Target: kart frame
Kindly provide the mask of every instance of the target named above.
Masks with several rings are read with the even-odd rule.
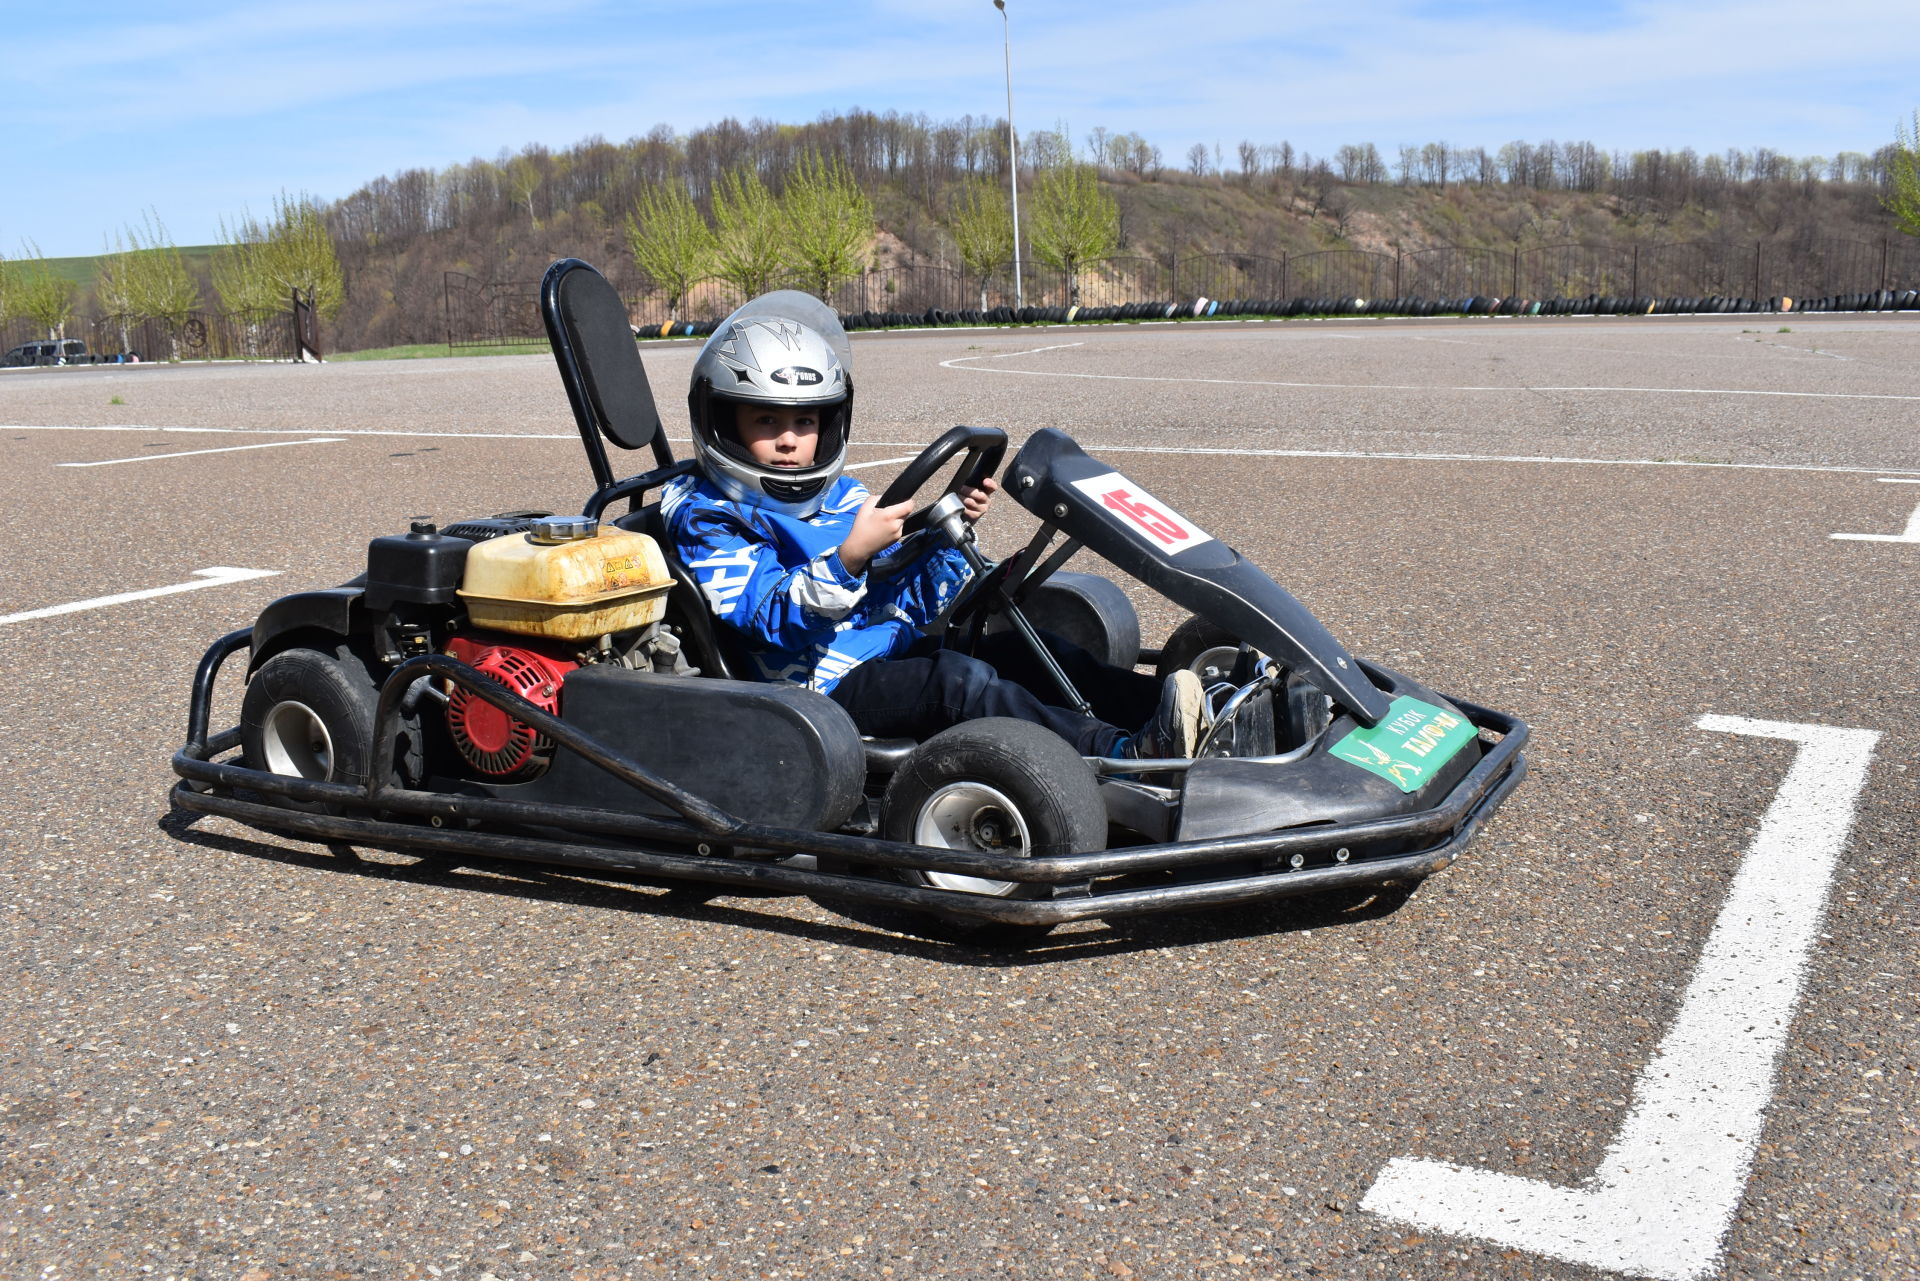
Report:
[[[225,661],[252,642],[250,628],[223,635],[205,652],[194,677],[186,742],[173,756],[175,807],[305,839],[425,854],[456,854],[868,903],[999,924],[1035,926],[1259,902],[1332,891],[1410,885],[1450,866],[1526,772],[1527,726],[1515,717],[1451,698],[1478,731],[1484,755],[1437,804],[1420,812],[1362,822],[1131,846],[1090,853],[1041,858],[950,851],[834,831],[811,831],[745,821],[639,764],[449,656],[431,653],[407,660],[389,673],[378,698],[369,781],[359,785],[308,780],[249,768],[231,759],[242,737],[238,726],[210,734],[215,683]],[[403,700],[414,683],[426,676],[457,684],[666,807],[663,815],[413,790],[389,784]],[[1050,886],[1051,897],[1005,898],[903,883],[814,865],[820,859],[837,868],[911,869]],[[284,807],[288,801],[325,806],[319,812]],[[1386,680],[1386,670],[1360,660],[1369,674]],[[1137,878],[1170,873],[1158,884],[1137,884]]]

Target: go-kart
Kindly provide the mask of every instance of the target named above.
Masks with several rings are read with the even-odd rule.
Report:
[[[964,650],[1008,629],[1037,656],[1065,706],[1089,707],[1057,656],[1062,638],[1115,667],[1193,668],[1208,687],[1207,728],[1193,759],[1086,758],[1043,727],[1002,718],[965,723],[920,741],[864,739],[839,704],[802,686],[744,680],[746,659],[673,553],[653,491],[693,468],[671,454],[621,299],[588,264],[567,258],[547,270],[540,307],[596,485],[579,516],[520,511],[372,539],[365,574],[338,588],[285,595],[207,651],[194,678],[187,742],[174,756],[176,807],[318,842],[568,865],[720,891],[795,893],[934,937],[1003,941],[1031,938],[1061,923],[1414,883],[1450,865],[1524,775],[1526,725],[1353,656],[1293,597],[1234,551],[1052,428],[1033,433],[1003,471],[1000,484],[1040,525],[1023,549],[995,563],[980,551],[955,491],[998,469],[1008,442],[998,429],[957,426],[932,443],[882,494],[888,505],[911,499],[955,465],[942,494],[913,513],[904,543],[868,571],[894,573],[932,539],[960,548],[976,573],[932,633]],[[1159,648],[1143,648],[1128,597],[1108,578],[1062,568],[1082,548],[1193,613]],[[851,357],[835,314],[811,296],[783,290],[741,310],[810,323]],[[225,661],[245,649],[248,669],[239,725],[210,733],[215,681]],[[650,470],[616,480],[606,443],[652,453]]]

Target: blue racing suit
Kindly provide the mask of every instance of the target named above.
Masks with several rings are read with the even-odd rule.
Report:
[[[661,492],[661,510],[674,551],[695,577],[715,618],[730,626],[746,643],[760,679],[806,685],[824,694],[864,661],[901,657],[919,636],[919,629],[941,615],[972,573],[958,550],[937,547],[880,586],[848,571],[837,554],[869,492],[861,483],[843,475],[831,484],[817,515],[803,519],[728,498],[695,474],[672,480]]]

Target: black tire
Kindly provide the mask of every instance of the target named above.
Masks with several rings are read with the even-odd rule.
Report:
[[[1106,666],[1130,671],[1139,660],[1140,636],[1138,617],[1130,600],[1120,586],[1098,575],[1061,570],[1050,577],[1022,604],[1022,611],[1037,630],[1066,640]],[[991,635],[1013,630],[1013,623],[1003,614],[992,614],[984,630]]]
[[[1106,845],[1107,817],[1094,775],[1070,744],[1038,725],[1005,718],[989,718],[950,728],[921,744],[892,776],[882,801],[881,830],[886,839],[938,848],[982,850],[1044,858],[1100,850]],[[1051,925],[1020,925],[916,913],[915,932],[977,945],[1010,945],[1032,942],[1050,933]],[[1050,898],[1049,886],[902,869],[897,875],[907,884],[1021,899]]]
[[[1207,687],[1226,679],[1238,657],[1240,642],[1223,628],[1197,616],[1191,616],[1174,629],[1162,649],[1155,674],[1162,680],[1181,668],[1193,670]]]
[[[310,648],[290,648],[268,658],[248,681],[242,705],[242,758],[247,767],[271,773],[356,785],[366,782],[379,691],[365,663],[344,645],[330,653]],[[402,782],[416,780],[420,773],[420,736],[417,726],[403,725],[396,751],[396,768]],[[288,806],[314,812],[337,812],[337,807],[288,800]]]

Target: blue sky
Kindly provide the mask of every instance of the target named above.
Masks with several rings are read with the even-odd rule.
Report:
[[[0,255],[17,256],[28,238],[49,256],[88,254],[152,206],[181,245],[217,241],[221,219],[268,211],[281,190],[333,200],[381,173],[455,163],[536,142],[558,149],[594,133],[619,141],[664,123],[684,132],[729,115],[796,122],[856,106],[949,118],[1005,111],[1000,18],[988,0],[835,0],[829,3],[470,0],[157,5],[9,6],[0,58],[0,114],[7,138],[0,176]],[[1920,106],[1920,20],[1913,0],[1568,0],[1364,0],[1343,4],[1240,0],[1010,0],[1016,121],[1026,130],[1067,123],[1077,143],[1095,126],[1147,136],[1178,166],[1193,143],[1218,144],[1230,162],[1241,139],[1331,153],[1340,143],[1374,141],[1391,160],[1397,146],[1437,140],[1492,149],[1509,139],[1589,139],[1605,149],[1768,147],[1800,156],[1875,150]]]

